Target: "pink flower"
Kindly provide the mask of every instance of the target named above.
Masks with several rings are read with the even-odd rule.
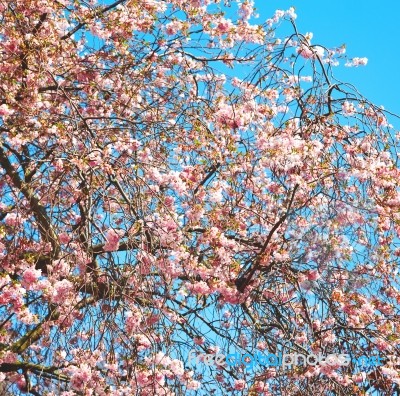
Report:
[[[203,216],[205,212],[204,208],[203,208],[199,206],[197,207],[193,207],[186,211],[186,215],[189,221],[195,223],[197,223]]]
[[[94,167],[101,164],[102,162],[102,153],[97,150],[92,152],[88,155],[88,161],[90,166]]]
[[[164,352],[158,352],[154,357],[154,362],[157,364],[161,364],[165,367],[169,365],[172,361],[172,359],[168,356],[163,353]],[[145,359],[149,359],[148,362],[152,361],[148,358]]]
[[[307,335],[303,332],[302,332],[297,336],[295,338],[296,342],[300,344],[301,344],[307,341]]]
[[[139,371],[136,375],[136,380],[139,386],[143,386],[147,384],[149,381],[149,376],[147,372],[143,371]]]
[[[137,151],[141,144],[138,140],[133,139],[132,141],[131,139],[130,145],[130,149],[134,151]]]
[[[53,165],[54,165],[55,169],[60,172],[63,171],[64,167],[64,165],[63,160],[59,158],[59,159],[56,160]]]
[[[26,392],[27,388],[26,387],[26,382],[25,378],[21,375],[20,375],[16,382],[16,384],[19,390],[23,392]]]
[[[375,341],[376,346],[379,351],[383,351],[387,349],[389,349],[389,343],[384,340],[385,339],[379,338]]]
[[[33,268],[29,268],[24,271],[24,272],[22,276],[22,281],[21,283],[24,288],[29,289],[32,285],[32,284],[36,283],[39,278],[41,275],[41,270],[37,270]]]
[[[321,324],[320,320],[314,320],[312,324],[313,331],[314,330],[320,330],[321,326]]]
[[[362,58],[356,57],[351,60],[346,62],[345,66],[349,67],[353,67],[364,66],[368,63],[368,58],[364,57]]]
[[[146,336],[142,334],[137,334],[132,337],[137,341],[138,345],[137,347],[138,351],[142,351],[146,349],[149,349],[152,345],[151,340]]]
[[[325,52],[323,48],[319,46],[311,47],[309,47],[305,45],[301,45],[297,50],[297,51],[303,58],[310,59],[314,59],[318,56],[320,58],[324,56],[324,52]]]
[[[169,365],[169,369],[177,376],[182,376],[184,373],[184,367],[182,362],[176,359],[173,359]]]
[[[312,270],[310,271],[309,271],[307,275],[307,279],[310,281],[315,281],[319,279],[320,277],[320,275],[318,271],[316,270]]]
[[[205,344],[204,343],[204,337],[194,337],[193,340],[194,344],[199,345]]]
[[[297,51],[303,58],[308,59],[314,58],[315,56],[314,52],[307,46],[303,45],[297,49]]]
[[[127,333],[132,333],[138,329],[140,325],[141,321],[141,316],[138,310],[137,312],[128,311],[126,314],[126,320],[125,324]]]
[[[57,259],[59,260],[55,260],[52,266],[52,273],[56,273],[59,277],[66,277],[69,273],[71,268],[67,261],[63,259]]]
[[[352,380],[356,383],[360,383],[364,381],[365,379],[365,373],[357,373],[352,376]]]
[[[222,33],[227,33],[231,28],[232,27],[232,23],[228,20],[224,20],[217,25],[217,29],[219,33],[224,34]]]
[[[294,7],[290,7],[285,13],[285,15],[289,17],[289,18],[296,19],[297,17],[297,13],[296,15]]]
[[[314,46],[313,49],[315,51],[316,55],[318,55],[321,59],[324,56],[325,52],[324,48],[320,46]]]
[[[21,310],[17,312],[17,316],[18,320],[22,322],[24,324],[31,325],[37,323],[37,319],[35,315],[31,313],[28,309],[21,309]]]
[[[351,102],[345,101],[342,105],[342,109],[344,113],[346,116],[350,116],[354,115],[355,111],[355,107],[354,106]]]
[[[234,111],[234,109],[230,106],[229,106],[225,104],[224,105],[220,105],[220,109],[216,112],[216,117],[219,124],[224,127],[233,128],[239,128],[243,126],[244,125],[244,121],[243,112],[242,114],[238,114],[238,110]]]
[[[68,244],[66,243],[70,242],[70,238],[67,233],[63,233],[65,232],[59,234],[59,240],[61,244]]]
[[[320,368],[320,373],[324,374],[328,376],[332,375],[333,371],[333,368],[331,366],[324,364],[326,365],[321,365]]]
[[[114,229],[109,229],[106,234],[106,242],[103,249],[105,250],[103,251],[117,251],[119,247],[119,243],[120,237],[117,231],[113,230]]]
[[[243,20],[248,20],[251,16],[254,10],[254,2],[252,1],[246,1],[242,3],[240,7],[239,12],[240,15]]]
[[[234,389],[237,390],[242,390],[246,388],[246,382],[243,380],[235,380],[234,385]]]
[[[14,111],[7,106],[9,105],[3,104],[0,107],[0,116],[3,117],[3,116],[7,116],[11,115]]]
[[[0,258],[6,257],[5,256],[5,254],[3,253],[6,248],[6,247],[1,241],[0,244]]]
[[[166,25],[166,33],[169,35],[175,35],[178,31],[182,29],[182,23],[179,21],[172,21]]]
[[[63,281],[59,281],[54,284],[53,294],[52,295],[51,300],[53,303],[60,304],[66,301],[73,289],[73,284],[69,281],[66,279],[61,280]]]
[[[189,390],[195,390],[199,389],[201,385],[200,382],[199,382],[195,380],[191,380],[187,382],[186,388]]]
[[[261,381],[256,381],[254,385],[254,390],[259,393],[266,392],[269,390],[269,386],[268,383],[265,383]]]
[[[83,364],[78,368],[76,370],[71,377],[71,381],[70,382],[73,389],[76,390],[80,391],[84,389],[85,385],[91,380],[92,376],[90,367],[87,364]]]
[[[361,306],[361,312],[362,312],[368,315],[372,315],[373,314],[375,310],[373,306],[369,303],[366,303]]]
[[[221,201],[223,198],[222,192],[221,190],[217,190],[210,193],[210,201],[214,203],[221,202]]]
[[[329,344],[332,344],[336,341],[336,337],[334,333],[330,331],[327,331],[323,337],[323,341]]]
[[[197,294],[204,294],[202,295],[208,294],[210,293],[210,289],[208,285],[203,281],[201,281],[194,284],[189,284],[187,285],[187,289],[191,291],[192,293]]]
[[[23,220],[18,214],[14,213],[8,213],[5,218],[5,224],[9,226],[18,226],[22,224]]]

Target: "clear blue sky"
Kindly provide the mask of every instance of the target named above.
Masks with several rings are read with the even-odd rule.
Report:
[[[355,68],[345,68],[344,65],[334,69],[335,76],[345,82],[351,83],[368,99],[376,105],[382,105],[388,110],[400,115],[400,50],[398,32],[400,25],[400,0],[335,0],[331,1],[311,0],[254,0],[262,21],[270,17],[277,8],[285,10],[293,6],[298,16],[296,22],[300,33],[310,32],[314,34],[312,44],[320,44],[329,47],[336,47],[346,43],[346,52],[349,57],[368,57],[368,62],[367,66]]]

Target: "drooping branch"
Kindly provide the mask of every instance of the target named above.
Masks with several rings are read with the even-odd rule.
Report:
[[[243,292],[247,285],[250,283],[255,272],[260,269],[260,263],[263,257],[264,252],[266,251],[275,232],[286,220],[289,216],[291,212],[291,208],[294,200],[295,194],[299,186],[300,185],[296,184],[293,189],[285,214],[276,222],[269,232],[265,241],[252,266],[242,275],[236,280],[236,285],[239,291]],[[268,266],[265,272],[269,272],[272,267],[272,265]]]
[[[57,235],[53,227],[49,217],[46,212],[46,209],[41,205],[39,200],[35,195],[31,188],[21,179],[11,163],[3,149],[0,146],[0,164],[12,181],[16,188],[18,188],[28,201],[31,209],[38,224],[39,231],[44,241],[50,242],[52,249],[52,258],[58,258],[60,251],[60,247]]]
[[[96,12],[96,15],[102,15],[115,8],[119,5],[127,1],[128,0],[117,0],[117,1],[105,7],[99,11]],[[61,40],[65,40],[69,38],[89,23],[87,22],[82,22],[78,24],[71,30],[71,31],[61,37]]]

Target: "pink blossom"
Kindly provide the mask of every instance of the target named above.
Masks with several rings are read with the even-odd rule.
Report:
[[[137,151],[141,144],[138,140],[133,139],[132,141],[131,139],[130,145],[130,149],[134,151]]]
[[[234,109],[230,106],[225,104],[220,106],[220,109],[216,113],[216,117],[219,124],[223,127],[227,127],[233,129],[242,127],[245,123],[244,114],[237,109]]]
[[[300,334],[299,332],[299,335],[295,337],[296,342],[300,344],[301,344],[307,341],[307,336],[305,332],[301,332]]]
[[[80,391],[84,389],[85,385],[91,380],[92,376],[90,367],[86,364],[83,364],[72,374],[71,378],[70,383],[73,389],[76,390]]]
[[[304,44],[297,49],[297,52],[304,58],[309,59],[313,59],[317,57],[323,57],[325,52],[323,48],[319,46],[316,46],[310,47]]]
[[[4,104],[3,103],[0,107],[0,117],[6,117],[12,114],[13,114],[14,111],[11,109],[10,109],[8,105]]]
[[[321,59],[324,56],[325,52],[324,48],[320,46],[314,46],[313,49],[315,51],[316,55],[320,57]]]
[[[297,49],[297,51],[303,58],[310,59],[315,57],[315,55],[311,48],[305,45],[303,45]]]
[[[346,62],[345,66],[350,67],[355,66],[353,67],[364,66],[368,63],[368,58],[364,57],[362,58],[356,57]]]
[[[383,339],[382,338],[378,338],[375,342],[376,346],[379,351],[383,351],[389,349],[390,347],[389,343]]]
[[[60,158],[58,159],[54,162],[54,166],[56,170],[60,172],[63,171],[64,167],[64,164],[62,159]]]
[[[290,7],[285,13],[285,15],[292,19],[296,19],[297,17],[297,13],[296,15],[294,7]]]
[[[187,285],[187,289],[196,294],[208,294],[210,293],[210,289],[208,285],[204,281],[200,281],[193,284],[189,284]]]
[[[320,275],[318,271],[316,270],[312,270],[310,271],[309,271],[307,275],[307,279],[310,281],[315,281],[319,279],[320,277]]]
[[[178,31],[182,29],[182,22],[178,21],[172,21],[165,26],[165,30],[168,35],[175,35]]]
[[[366,314],[368,315],[372,315],[374,313],[375,309],[370,303],[366,303],[361,306],[361,311]]]
[[[98,150],[91,152],[88,156],[88,162],[90,166],[94,167],[101,164],[102,162],[102,153]]]
[[[218,23],[217,27],[217,31],[221,34],[227,33],[233,26],[232,22],[230,20],[224,19],[225,20],[220,20],[222,21]]]
[[[37,323],[37,317],[31,312],[26,308],[24,310],[24,307],[21,311],[17,312],[17,316],[19,321],[24,324],[31,325]]]
[[[397,378],[398,378],[398,373],[395,369],[388,367],[382,367],[381,369],[383,374],[390,377]]]
[[[136,375],[136,380],[139,386],[145,386],[149,381],[149,373],[145,371],[138,371]]]
[[[60,243],[65,244],[67,244],[71,240],[67,233],[63,232],[59,234],[59,239]]]
[[[103,247],[104,251],[117,251],[119,247],[120,236],[119,236],[118,232],[112,229],[109,229],[106,234],[106,242]]]
[[[244,390],[246,387],[246,382],[243,380],[235,380],[234,385],[234,389],[237,390]]]
[[[139,311],[135,312],[129,311],[126,314],[126,322],[125,320],[126,332],[131,333],[135,331],[139,328],[141,321],[141,315]]]
[[[320,366],[320,373],[325,374],[323,375],[331,376],[333,372],[333,367],[327,364],[324,364]]]
[[[146,336],[142,334],[137,334],[132,337],[137,341],[138,345],[138,348],[137,346],[138,351],[142,351],[146,349],[149,349],[152,345],[151,340]]]
[[[204,337],[194,337],[193,340],[194,344],[199,345],[205,344],[204,343]]]
[[[254,391],[259,393],[266,392],[269,390],[269,386],[268,383],[265,383],[261,381],[256,381],[254,385]]]
[[[26,387],[26,382],[25,378],[22,375],[18,375],[18,378],[15,383],[20,391],[25,392],[26,392],[27,388]]]
[[[342,109],[345,115],[350,116],[354,115],[355,113],[355,108],[353,104],[353,103],[346,101],[342,103]]]
[[[252,1],[244,1],[240,6],[239,10],[239,14],[243,20],[248,20],[251,16],[253,12],[254,8],[254,2]]]
[[[210,193],[210,201],[214,203],[221,202],[221,201],[223,198],[222,192],[221,190],[217,190]]]
[[[182,376],[184,373],[184,366],[182,362],[182,361],[175,359],[173,360],[172,360],[168,367],[174,374],[178,376]]]
[[[24,288],[29,289],[32,285],[33,284],[37,282],[37,281],[41,275],[41,270],[37,270],[33,268],[27,268],[23,273],[22,277],[22,281],[21,283]]]
[[[62,276],[63,277],[68,275],[70,271],[70,266],[66,260],[62,259],[57,259],[59,260],[54,260],[51,270],[52,270],[52,273],[56,273],[58,276]]]
[[[335,335],[332,331],[329,331],[325,333],[323,337],[323,341],[329,344],[333,344],[336,340],[336,336]]]
[[[53,293],[51,299],[52,303],[60,304],[64,302],[69,296],[73,289],[73,284],[69,281],[66,279],[61,280],[63,281],[59,281],[54,284],[53,289]]]
[[[186,386],[187,389],[190,390],[195,390],[199,389],[201,385],[200,382],[199,382],[195,380],[189,380]]]
[[[19,214],[13,213],[8,213],[5,218],[5,224],[9,226],[13,226],[16,227],[22,224],[23,220]]]
[[[163,352],[159,352],[155,355],[154,360],[154,362],[157,364],[161,364],[164,366],[168,366],[172,361],[172,359],[164,353]],[[150,362],[150,359],[149,361],[148,357],[146,361]]]
[[[365,379],[365,373],[357,373],[352,376],[352,380],[356,383],[360,383],[364,381]]]
[[[186,215],[189,221],[195,223],[197,223],[203,216],[205,212],[204,208],[200,207],[197,207],[191,208],[186,211]]]

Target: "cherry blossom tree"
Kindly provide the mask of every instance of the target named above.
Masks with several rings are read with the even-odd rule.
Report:
[[[330,395],[399,394],[399,292],[400,174],[397,149],[400,137],[390,123],[393,115],[367,101],[352,85],[336,80],[331,72],[336,65],[357,66],[366,64],[366,58],[346,58],[343,47],[330,49],[314,44],[310,33],[301,34],[295,26],[295,10],[278,11],[264,23],[256,18],[253,1],[169,0],[119,0],[114,2],[89,0],[0,0],[0,378],[3,393],[56,396],[89,395]],[[378,355],[382,363],[372,368],[335,364],[301,365],[288,368],[259,366],[249,371],[246,366],[193,364],[187,360],[191,349],[198,353],[267,353]]]

